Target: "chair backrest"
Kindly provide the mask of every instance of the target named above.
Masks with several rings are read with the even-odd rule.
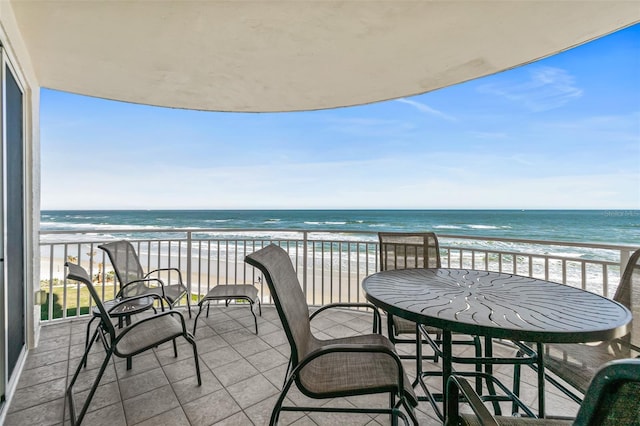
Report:
[[[575,421],[573,425],[598,426],[636,425],[640,424],[640,359],[623,359],[609,362],[599,369],[590,384]]]
[[[145,274],[140,263],[139,258],[133,246],[130,242],[123,240],[101,244],[98,247],[106,252],[113,266],[116,275],[121,287],[132,281],[138,280],[143,278]],[[147,288],[142,284],[139,286],[132,286],[126,290],[126,296],[133,296],[142,293]]]
[[[68,268],[67,279],[81,282],[86,285],[94,302],[100,313],[100,315],[103,325],[107,330],[113,339],[115,336],[115,330],[108,314],[98,295],[86,270],[80,266],[67,261],[64,265]]]
[[[274,244],[268,246],[246,256],[245,261],[249,264],[259,269],[263,274],[269,289],[291,347],[291,361],[294,368],[310,349],[312,338],[310,326],[308,305],[290,258],[286,251]]]
[[[625,269],[616,292],[613,299],[624,305],[629,309],[636,320],[640,318],[640,249],[637,249],[631,256]],[[632,331],[627,337],[632,345],[636,346],[640,346],[640,320],[634,327],[632,323]]]
[[[421,268],[437,268],[441,267],[441,263],[438,240],[436,234],[431,232],[415,233],[379,232],[380,267],[381,271],[398,269]]]

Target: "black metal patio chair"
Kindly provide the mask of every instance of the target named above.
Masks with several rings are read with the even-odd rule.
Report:
[[[435,233],[429,232],[412,233],[396,232],[378,232],[379,239],[380,265],[380,271],[415,268],[441,268],[441,261],[438,238]],[[387,323],[389,339],[394,343],[407,343],[415,345],[416,328],[417,324],[413,322],[387,313]],[[477,358],[481,356],[480,339],[473,335],[471,340],[457,340],[453,343],[475,345]],[[436,335],[436,343],[440,338],[442,330],[426,325],[422,328],[430,334]],[[414,355],[404,355],[400,358],[416,359]],[[437,362],[439,354],[439,348],[432,359]],[[410,335],[414,338],[404,338],[400,335]]]
[[[440,268],[441,264],[438,239],[435,234],[430,232],[418,233],[378,232],[379,244],[380,270],[383,271],[399,269],[420,268]],[[399,343],[416,344],[415,336],[417,324],[413,322],[387,313],[387,325],[389,339],[395,344]],[[441,331],[432,327],[428,327],[429,331],[439,335]],[[415,356],[400,355],[405,359],[415,359]],[[400,337],[403,335],[413,336],[412,338]],[[437,360],[437,354],[432,359]]]
[[[191,319],[190,294],[183,281],[181,271],[177,268],[158,268],[147,273],[142,268],[138,255],[130,241],[121,240],[102,244],[97,247],[106,252],[112,264],[120,285],[120,289],[116,297],[129,297],[133,296],[154,294],[160,297],[172,307],[179,302],[182,297],[186,295],[186,301],[189,317]],[[174,283],[165,283],[157,274],[161,272],[172,272],[176,274],[178,280]]]
[[[568,425],[583,426],[640,426],[640,359],[621,359],[606,363],[598,370],[587,388],[584,400],[581,405],[575,420],[543,419],[538,419],[527,417],[511,417],[493,416],[466,380],[461,376],[452,375],[447,384],[448,412],[445,426],[474,426],[479,425],[502,426],[533,426],[537,425],[544,426]],[[471,407],[474,414],[460,413],[459,404],[461,394]]]
[[[380,265],[380,271],[415,268],[441,268],[441,260],[437,234],[430,232],[407,233],[403,232],[378,232],[379,239]],[[395,344],[416,344],[416,323],[387,313],[388,338]],[[433,355],[422,355],[422,359],[431,359],[437,362],[442,353],[440,346],[441,342],[442,330],[428,325],[421,325],[426,334],[427,341],[434,351]],[[471,338],[456,338],[452,344],[473,345],[475,349],[475,358],[482,358],[482,347],[478,336],[468,336]],[[404,359],[415,359],[416,355],[399,355]],[[429,335],[436,335],[435,339],[429,338]]]
[[[407,423],[406,415],[399,408],[404,407],[412,422],[418,424],[412,408],[417,405],[417,399],[393,345],[380,331],[379,314],[374,306],[367,303],[326,305],[310,316],[307,302],[288,254],[280,247],[273,244],[246,256],[245,261],[260,270],[265,278],[291,348],[290,367],[282,391],[273,409],[270,424],[276,425],[281,411],[300,411],[345,412],[391,414],[394,425],[400,417]],[[310,321],[319,312],[337,306],[342,307],[346,306],[371,307],[374,313],[374,327],[378,333],[326,340],[317,339],[311,332]],[[294,383],[303,394],[311,398],[330,398],[382,393],[389,393],[390,408],[360,408],[283,406],[285,396]]]
[[[131,357],[169,341],[173,341],[174,354],[177,358],[176,338],[182,336],[192,345],[198,385],[202,385],[196,344],[191,334],[187,331],[185,321],[181,313],[172,310],[154,314],[133,323],[121,329],[114,327],[112,320],[99,297],[86,271],[81,267],[75,264],[67,262],[68,273],[67,279],[78,281],[86,285],[95,304],[100,314],[100,321],[97,327],[97,337],[103,345],[106,355],[94,380],[80,412],[76,415],[73,387],[86,361],[94,339],[86,348],[82,358],[78,365],[66,391],[69,404],[71,424],[76,425],[81,424],[106,368],[113,355],[127,359],[127,369],[131,367],[130,361]],[[147,297],[143,295],[134,297],[140,298]]]
[[[632,327],[631,332],[621,338],[595,344],[546,344],[543,351],[543,364],[545,368],[545,379],[576,402],[581,403],[588,386],[600,366],[609,361],[640,356],[640,327]],[[624,271],[613,299],[627,307],[631,312],[634,318],[640,318],[640,248],[631,255]],[[516,365],[514,373],[514,385],[520,385],[520,366]],[[577,393],[561,382],[564,382],[579,392]],[[553,373],[553,375],[546,374],[547,371]],[[558,376],[562,381],[556,380]],[[519,389],[515,388],[516,394]]]

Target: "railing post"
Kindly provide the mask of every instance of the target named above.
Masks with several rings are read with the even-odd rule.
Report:
[[[304,270],[303,277],[303,291],[305,295],[306,298],[307,296],[307,279],[308,273],[307,269],[308,261],[307,262],[308,249],[307,245],[308,241],[308,231],[303,231],[303,272]]]
[[[187,296],[191,301],[191,289],[192,291],[191,284],[192,262],[192,232],[187,230],[187,277],[186,281],[188,293]]]

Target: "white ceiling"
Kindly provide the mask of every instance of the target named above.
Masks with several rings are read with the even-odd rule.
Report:
[[[28,49],[41,87],[124,101],[179,108],[227,111],[285,111],[329,108],[367,103],[418,94],[508,69],[558,52],[640,21],[639,1],[600,0],[596,1],[504,1],[472,0],[444,1],[300,1],[84,0],[10,0]]]

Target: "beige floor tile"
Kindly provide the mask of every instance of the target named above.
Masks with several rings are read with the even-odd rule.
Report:
[[[126,419],[128,424],[135,424],[143,421],[169,410],[177,407],[180,405],[178,400],[170,385],[162,387],[126,400],[123,402]]]
[[[265,378],[261,375],[256,375],[228,387],[227,390],[232,396],[241,408],[246,408],[259,402],[273,395],[280,393],[278,389]]]
[[[36,406],[35,406],[19,411],[14,411],[8,414],[5,420],[5,426],[13,426],[36,425],[43,426],[54,425],[62,423],[65,404],[65,398],[61,398]]]
[[[211,425],[241,411],[238,405],[229,393],[226,390],[222,389],[213,393],[200,398],[183,405],[183,408],[191,425]]]

